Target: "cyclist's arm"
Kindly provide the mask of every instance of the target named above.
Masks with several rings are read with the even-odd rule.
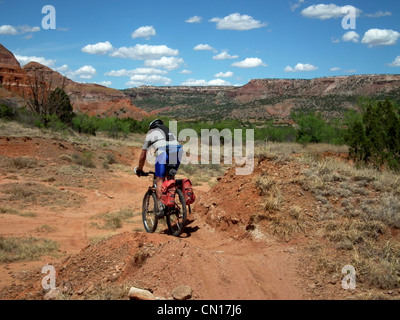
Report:
[[[142,149],[142,150],[141,154],[139,158],[139,162],[138,169],[143,170],[144,164],[145,166],[146,158],[147,150]]]

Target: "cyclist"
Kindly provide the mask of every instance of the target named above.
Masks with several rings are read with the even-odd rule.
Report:
[[[161,119],[155,119],[149,125],[149,131],[146,137],[139,160],[139,165],[135,168],[135,172],[139,177],[144,174],[143,169],[146,161],[147,151],[151,148],[155,149],[156,161],[155,165],[156,181],[156,193],[159,203],[159,211],[156,216],[160,218],[164,216],[165,205],[161,202],[162,190],[162,185],[167,175],[170,174],[170,169],[175,170],[174,175],[179,167],[183,149],[177,140],[174,134],[170,132],[167,126],[166,127]]]

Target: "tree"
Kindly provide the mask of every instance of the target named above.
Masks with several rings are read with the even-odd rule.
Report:
[[[64,89],[66,88],[65,78],[63,78],[61,85],[54,88],[52,78],[48,79],[47,80],[45,71],[35,67],[33,74],[29,79],[29,92],[28,96],[24,95],[24,97],[28,110],[33,113],[44,126],[46,127],[52,116],[56,116],[67,123],[70,123],[74,115],[72,106],[70,101],[70,97],[66,93]]]
[[[379,169],[385,166],[395,170],[400,170],[400,118],[398,109],[391,101],[387,100],[383,102],[370,102],[367,106],[363,107],[362,116],[354,121],[349,126],[348,132],[346,136],[346,142],[349,146],[350,150],[350,156],[355,162],[369,163]]]
[[[327,125],[325,121],[320,113],[315,113],[305,114],[302,112],[296,114],[292,114],[292,117],[297,124],[299,128],[297,132],[297,142],[302,143],[318,143],[323,142],[324,136],[324,130]]]
[[[58,87],[53,91],[52,91],[48,100],[49,107],[48,107],[50,114],[56,115],[63,123],[71,124],[72,119],[74,116],[73,108],[71,104],[69,96],[62,88]]]

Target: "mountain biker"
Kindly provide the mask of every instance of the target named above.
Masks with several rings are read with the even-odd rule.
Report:
[[[164,214],[165,205],[161,202],[162,190],[162,185],[170,170],[175,170],[175,174],[179,167],[183,149],[177,140],[174,134],[169,131],[168,127],[164,125],[163,121],[159,119],[154,119],[149,125],[149,130],[146,137],[139,160],[139,165],[135,168],[135,172],[139,177],[144,174],[143,169],[146,161],[147,151],[151,148],[155,149],[156,161],[155,165],[156,185],[156,193],[159,203],[159,212],[155,215],[160,219]]]

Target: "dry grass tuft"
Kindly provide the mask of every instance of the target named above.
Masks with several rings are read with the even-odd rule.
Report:
[[[0,236],[0,262],[3,263],[18,261],[34,260],[39,258],[45,255],[53,255],[58,252],[58,244],[52,240],[44,239],[38,239],[33,237],[23,238],[19,238],[13,237],[7,238]]]

